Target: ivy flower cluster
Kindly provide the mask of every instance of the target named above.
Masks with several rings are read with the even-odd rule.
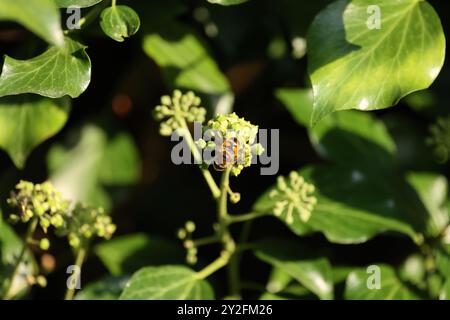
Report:
[[[50,182],[45,182],[41,184],[35,184],[25,181],[19,181],[7,202],[13,208],[18,209],[18,213],[10,214],[10,220],[14,222],[20,221],[26,223],[35,218],[46,234],[50,225],[56,229],[56,234],[60,236],[67,236],[72,247],[77,248],[91,238],[95,236],[106,239],[110,239],[117,227],[112,223],[111,217],[105,212],[103,208],[94,208],[78,203],[72,209],[70,201],[63,199],[61,193],[57,191]],[[42,250],[48,250],[50,246],[49,240],[45,238],[40,240],[39,245]]]
[[[161,97],[161,104],[154,109],[153,115],[156,121],[161,121],[160,128],[160,134],[164,136],[170,136],[175,131],[184,127],[186,122],[198,122],[202,123],[205,121],[206,109],[201,106],[201,99],[192,92],[190,91],[183,95],[180,90],[174,90],[172,97],[166,95]]]
[[[209,148],[217,151],[215,159],[211,161],[214,165],[215,169],[219,171],[223,171],[227,169],[231,170],[232,175],[238,176],[244,168],[249,167],[252,163],[253,155],[261,155],[264,151],[263,145],[256,143],[259,127],[250,123],[243,118],[238,117],[236,113],[226,115],[218,115],[213,119],[208,122],[205,132],[211,140],[207,142],[201,139],[196,142],[201,149]]]
[[[276,216],[280,217],[285,214],[285,219],[286,223],[290,224],[294,223],[295,215],[297,215],[302,222],[307,222],[310,218],[313,210],[317,202],[317,198],[313,194],[315,190],[314,185],[307,183],[302,176],[301,176],[296,172],[291,172],[288,178],[278,176],[277,187],[270,192],[269,197],[276,201],[273,212]]]
[[[116,229],[116,225],[113,224],[110,216],[100,207],[93,207],[78,203],[72,211],[67,215],[64,226],[57,233],[68,237],[70,245],[75,248],[85,245],[92,237],[96,236],[107,240],[111,238]]]
[[[18,209],[18,213],[10,214],[10,220],[14,222],[21,221],[25,223],[35,218],[38,219],[40,225],[46,233],[48,229],[51,226],[58,228],[62,227],[64,223],[64,217],[70,205],[69,201],[64,200],[60,192],[58,192],[50,182],[45,182],[41,184],[35,184],[25,181],[20,181],[12,192],[10,197],[7,201],[10,206]]]

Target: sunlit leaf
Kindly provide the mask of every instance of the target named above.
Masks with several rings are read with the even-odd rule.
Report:
[[[378,289],[375,285],[377,280],[373,280],[369,277],[374,277],[377,275],[373,272],[368,272],[364,269],[356,270],[350,273],[346,281],[345,298],[351,300],[409,300],[420,299],[419,295],[409,286],[400,280],[397,274],[393,268],[387,265],[378,265],[380,273],[380,286]]]
[[[130,37],[135,34],[139,30],[140,26],[140,21],[139,17],[135,11],[130,7],[121,5],[107,8],[102,12],[100,24],[103,31],[111,38],[119,42],[123,42],[126,38]]]
[[[30,152],[38,145],[58,132],[65,124],[68,118],[70,110],[70,99],[66,98],[58,99],[53,99],[30,95],[19,95],[8,97],[0,98],[0,129],[0,147],[8,152],[8,153],[17,167],[22,168]]]
[[[65,45],[61,47],[52,46],[44,53],[34,58],[27,60],[16,60],[6,55],[0,79],[0,97],[10,95],[15,95],[25,93],[33,93],[52,98],[58,98],[68,95],[75,98],[82,94],[89,85],[91,76],[91,62],[85,50],[85,46],[69,38],[66,38]]]
[[[214,294],[212,289],[207,281],[198,279],[195,272],[188,268],[183,266],[169,266],[151,267],[147,267],[140,270],[134,274],[120,297],[121,300],[209,300],[214,299]]]
[[[288,241],[274,240],[269,241],[265,241],[259,245],[255,253],[258,258],[266,262],[283,271],[299,282],[305,287],[314,293],[322,299],[333,299],[333,290],[332,269],[327,259],[314,254],[311,250]]]
[[[314,91],[314,110],[311,121],[314,124],[334,111],[349,109],[370,110],[386,108],[396,104],[401,98],[412,92],[429,87],[436,78],[443,65],[445,54],[445,37],[439,17],[427,1],[411,0],[380,0],[375,2],[371,0],[339,0],[320,12],[312,24],[307,36],[308,50],[308,67]]]
[[[51,44],[61,46],[64,42],[63,32],[61,28],[61,20],[58,8],[55,4],[54,0],[0,0],[0,20],[14,21],[23,25],[37,35]]]

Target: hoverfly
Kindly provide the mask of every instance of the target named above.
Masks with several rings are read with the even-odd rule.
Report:
[[[239,159],[239,155],[241,146],[238,138],[229,138],[224,140],[224,141],[217,152],[216,161],[214,161],[214,166],[215,170],[220,171],[225,171],[231,165],[236,164]]]

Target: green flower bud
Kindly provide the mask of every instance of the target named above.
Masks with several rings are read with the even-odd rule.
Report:
[[[241,198],[241,194],[239,193],[232,193],[230,197],[230,201],[234,204],[236,204],[240,202]]]
[[[39,245],[40,249],[46,251],[50,248],[50,241],[46,238],[44,238],[40,240]]]
[[[36,277],[36,282],[40,287],[45,288],[47,285],[47,280],[44,276],[40,275]]]
[[[187,221],[185,225],[185,228],[188,233],[193,233],[195,231],[196,227],[195,223],[191,221]]]
[[[187,235],[186,231],[183,229],[179,229],[177,232],[177,237],[181,240],[182,240],[186,239]]]

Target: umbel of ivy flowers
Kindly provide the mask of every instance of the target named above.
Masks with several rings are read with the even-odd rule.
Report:
[[[227,169],[231,170],[232,175],[238,176],[244,168],[251,166],[254,155],[260,155],[265,151],[261,144],[255,143],[258,133],[259,128],[243,118],[238,117],[236,113],[225,115],[218,115],[213,119],[209,121],[205,129],[212,141],[207,142],[203,139],[197,140],[197,144],[201,149],[210,148],[218,151],[214,160],[215,168],[222,171]]]
[[[74,209],[66,215],[63,227],[57,230],[57,234],[65,236],[67,235],[70,245],[75,248],[82,246],[95,236],[106,239],[107,240],[111,238],[116,229],[116,225],[113,224],[110,216],[100,207],[93,207],[85,205],[86,204],[77,203]]]
[[[11,207],[17,209],[17,213],[10,214],[10,220],[13,222],[20,222],[27,223],[32,220],[36,220],[46,234],[49,227],[53,226],[56,230],[56,234],[60,236],[67,236],[72,247],[76,248],[87,243],[87,241],[95,236],[106,239],[110,239],[116,228],[112,221],[110,216],[105,212],[103,208],[91,207],[79,203],[72,205],[70,201],[63,199],[61,193],[57,191],[50,182],[45,182],[41,184],[35,184],[25,181],[20,181],[12,192],[10,197],[7,201]],[[40,243],[41,249],[46,250],[50,247],[49,239],[42,239]]]
[[[201,106],[201,99],[192,92],[191,91],[183,95],[180,90],[174,90],[172,97],[166,95],[161,97],[161,104],[154,109],[153,115],[156,120],[161,122],[160,127],[160,134],[164,136],[170,136],[175,130],[183,128],[187,122],[198,122],[202,123],[205,121],[206,109]]]
[[[69,208],[70,203],[62,198],[61,193],[56,190],[50,182],[45,182],[41,184],[35,184],[25,181],[20,181],[12,192],[10,197],[7,201],[10,206],[18,209],[18,212],[10,215],[10,220],[14,222],[21,221],[25,223],[35,218],[37,219],[39,224],[46,233],[50,226],[57,228],[63,227],[64,219],[66,213]]]
[[[275,201],[273,212],[276,216],[284,218],[287,224],[294,224],[295,214],[303,223],[308,221],[317,202],[317,198],[313,194],[315,190],[314,185],[307,183],[302,176],[301,176],[296,172],[291,172],[288,178],[280,176],[278,179],[276,188],[270,192],[269,197]]]

